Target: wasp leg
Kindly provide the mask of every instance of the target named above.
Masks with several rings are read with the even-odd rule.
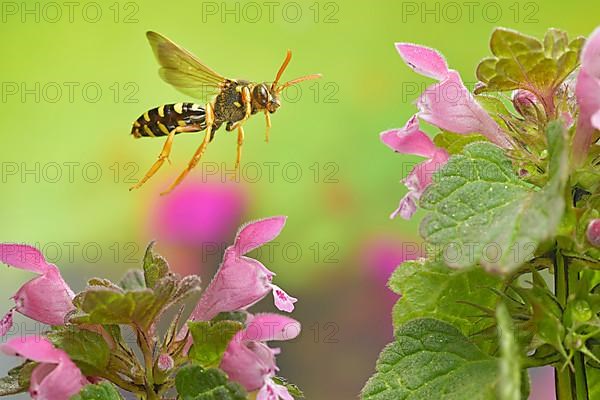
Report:
[[[194,154],[188,165],[184,170],[173,183],[166,191],[161,193],[161,195],[165,195],[169,193],[182,182],[192,169],[197,165],[203,154],[210,140],[212,133],[214,122],[214,111],[211,103],[207,103],[205,112],[206,118],[206,131],[205,136],[203,141]]]
[[[153,164],[144,177],[136,184],[129,188],[130,191],[139,188],[151,178],[163,165],[165,160],[168,160],[170,164],[169,154],[171,153],[173,141],[176,133],[185,132],[191,132],[200,131],[199,127],[193,126],[180,126],[170,131],[164,144],[161,152],[158,157],[157,161]]]
[[[229,130],[232,130],[240,126],[248,120],[252,113],[251,100],[251,95],[250,90],[246,87],[245,86],[242,90],[242,104],[244,105],[245,109],[245,113],[244,117],[240,120],[231,125],[231,129]]]
[[[266,131],[265,140],[268,144],[269,140],[269,135],[271,126],[271,122],[270,115],[268,111],[269,110],[265,110],[266,127]]]
[[[239,169],[241,159],[243,142],[244,140],[244,131],[243,126],[239,126],[238,129],[237,148],[237,152],[235,166],[235,170],[238,171]]]

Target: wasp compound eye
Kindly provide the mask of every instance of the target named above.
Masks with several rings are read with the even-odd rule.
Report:
[[[260,105],[265,106],[267,105],[269,98],[268,100],[269,95],[267,89],[263,84],[256,86],[253,91],[254,92],[253,94],[255,99]]]

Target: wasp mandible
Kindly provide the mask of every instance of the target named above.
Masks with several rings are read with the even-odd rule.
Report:
[[[313,74],[294,79],[279,86],[279,80],[292,58],[289,49],[283,63],[277,73],[274,82],[257,83],[245,80],[225,78],[207,66],[192,54],[169,39],[155,32],[148,31],[147,38],[160,65],[159,74],[164,81],[172,85],[181,92],[206,102],[205,104],[185,103],[167,104],[147,111],[134,122],[131,133],[135,138],[168,136],[156,161],[143,178],[129,190],[138,189],[153,176],[169,158],[174,138],[179,133],[205,131],[204,139],[183,171],[169,188],[161,194],[167,194],[175,188],[199,162],[208,144],[213,140],[215,133],[224,122],[226,131],[237,129],[237,149],[235,169],[239,168],[244,138],[243,125],[252,114],[263,112],[266,119],[266,141],[268,142],[271,124],[270,115],[280,107],[280,94],[285,88],[307,80],[319,78],[321,74]]]

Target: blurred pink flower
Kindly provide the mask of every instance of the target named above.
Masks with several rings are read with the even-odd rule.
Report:
[[[600,28],[597,28],[588,39],[582,51],[581,60],[581,67],[577,79],[575,91],[576,96],[579,107],[579,115],[576,133],[573,139],[572,152],[574,163],[576,167],[581,166],[585,160],[592,144],[593,136],[595,130],[600,128]]]
[[[592,245],[596,247],[600,247],[600,219],[593,219],[588,225],[586,235],[588,240]]]
[[[8,355],[22,357],[39,363],[32,372],[29,392],[32,398],[38,400],[68,400],[79,392],[88,382],[76,365],[72,362],[67,354],[63,351],[54,347],[51,342],[44,338],[37,336],[26,336],[12,339],[5,344],[0,345],[0,351]]]
[[[404,128],[389,130],[381,133],[381,141],[396,152],[407,154],[419,155],[429,159],[415,166],[403,181],[409,192],[401,199],[398,209],[391,214],[391,218],[395,218],[398,215],[405,219],[410,219],[416,210],[418,200],[431,181],[433,173],[446,163],[449,157],[446,151],[442,148],[438,148],[426,134],[420,130],[419,122],[415,114],[406,124]]]
[[[277,237],[283,228],[286,218],[282,216],[278,216],[255,221],[247,224],[240,228],[233,245],[229,246],[225,251],[224,259],[219,269],[203,294],[191,317],[192,320],[210,320],[220,313],[242,310],[247,308],[264,298],[269,292],[273,292],[275,303],[278,309],[289,312],[293,311],[296,299],[288,295],[280,288],[272,283],[272,279],[275,274],[258,261],[244,256],[248,252],[261,246]]]
[[[196,183],[190,180],[168,196],[161,198],[152,214],[153,224],[153,230],[161,241],[169,241],[191,245],[214,244],[220,244],[228,240],[238,225],[245,208],[245,194],[239,185],[229,184]]]
[[[406,241],[396,236],[378,234],[364,241],[362,248],[361,255],[362,265],[366,266],[368,275],[373,278],[377,283],[377,287],[385,286],[395,269],[405,261],[416,259],[423,255],[421,244],[413,241]],[[394,295],[394,299],[397,300],[397,296],[390,291],[390,293]]]
[[[276,400],[280,398],[286,400],[294,400],[285,387],[277,384],[272,380],[278,370],[274,356],[280,353],[279,349],[270,349],[265,342],[272,341],[292,340],[299,335],[301,328],[300,323],[291,318],[275,314],[258,314],[249,317],[246,328],[236,334],[229,344],[223,357],[220,367],[228,374],[231,379],[240,383],[249,391],[259,390],[256,400]]]
[[[556,400],[555,387],[554,368],[550,366],[545,367],[529,369],[529,373],[531,378],[531,391],[528,400]]]
[[[421,119],[443,129],[456,133],[466,134],[473,133],[479,133],[484,135],[492,142],[501,147],[508,148],[512,147],[510,139],[500,127],[477,102],[463,83],[457,71],[449,69],[444,57],[433,49],[409,43],[396,43],[396,48],[407,65],[420,74],[438,80],[439,83],[429,86],[417,101],[418,112],[417,116]]]
[[[37,249],[31,246],[15,244],[0,244],[0,261],[13,267],[36,273],[40,275],[24,284],[13,297],[16,305],[14,309],[20,313],[39,322],[51,325],[64,325],[66,315],[75,309],[72,303],[74,293],[62,278],[58,269],[55,265],[47,263],[42,253]],[[6,334],[12,325],[12,316],[13,310],[10,310],[6,316],[0,321],[0,335]]]

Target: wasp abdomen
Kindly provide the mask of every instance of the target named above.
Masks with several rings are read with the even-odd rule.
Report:
[[[166,136],[171,131],[178,127],[189,126],[197,126],[199,131],[206,129],[205,110],[203,106],[193,103],[176,103],[174,104],[168,104],[149,110],[134,121],[131,133],[135,138],[144,137],[151,137]]]

